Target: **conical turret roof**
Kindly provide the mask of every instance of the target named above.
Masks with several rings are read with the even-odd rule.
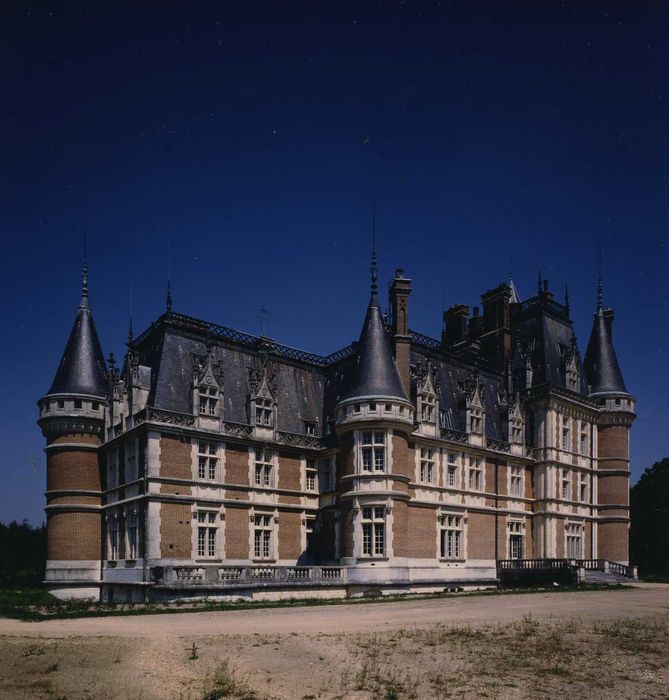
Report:
[[[603,309],[600,304],[594,316],[593,328],[586,351],[583,365],[587,381],[590,386],[590,394],[615,393],[627,393],[627,391],[612,342],[612,331],[613,311],[609,309]]]
[[[376,254],[373,246],[371,273],[371,296],[360,337],[358,346],[357,359],[350,381],[344,391],[341,400],[373,398],[392,398],[406,401],[407,399],[393,356],[391,340],[385,329],[377,297],[377,279]]]
[[[104,398],[106,394],[106,383],[105,378],[106,368],[104,359],[91,310],[88,304],[88,290],[86,265],[84,266],[83,277],[82,297],[71,333],[51,387],[48,394],[57,394],[64,393],[88,395]]]

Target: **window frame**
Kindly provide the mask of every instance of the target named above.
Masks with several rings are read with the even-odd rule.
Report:
[[[380,559],[387,557],[387,551],[386,506],[377,504],[367,504],[360,507],[361,541],[361,558]]]

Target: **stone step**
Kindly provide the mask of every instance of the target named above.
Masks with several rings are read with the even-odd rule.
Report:
[[[620,575],[601,571],[585,570],[584,580],[586,583],[597,584],[631,583],[633,579]]]

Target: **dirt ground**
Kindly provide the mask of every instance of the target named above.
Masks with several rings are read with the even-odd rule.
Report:
[[[83,619],[32,623],[0,619],[0,698],[102,699],[109,698],[201,700],[219,698],[353,699],[450,698],[530,698],[578,693],[590,698],[669,698],[669,586],[654,585],[625,590],[449,598],[375,604]]]

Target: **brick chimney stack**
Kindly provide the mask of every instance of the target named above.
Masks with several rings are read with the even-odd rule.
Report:
[[[408,300],[412,286],[412,280],[404,277],[403,269],[397,269],[391,284],[389,294],[392,313],[392,331],[395,353],[395,360],[406,394],[410,396],[410,336],[408,320]]]

